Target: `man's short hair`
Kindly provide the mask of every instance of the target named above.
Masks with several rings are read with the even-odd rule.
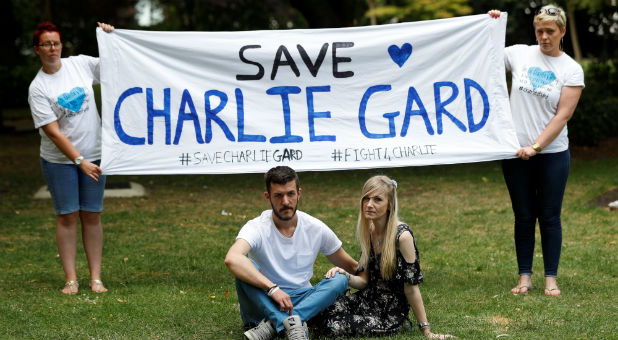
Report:
[[[271,183],[279,184],[282,185],[294,180],[296,184],[296,189],[298,192],[299,186],[299,179],[297,173],[291,168],[287,166],[278,166],[273,168],[272,168],[266,173],[264,177],[267,191],[270,195],[271,189]]]

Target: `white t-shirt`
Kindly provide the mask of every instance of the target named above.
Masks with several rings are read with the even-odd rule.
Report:
[[[249,258],[255,261],[260,268],[260,272],[282,288],[287,289],[297,289],[311,287],[310,279],[313,275],[313,266],[318,253],[321,252],[325,255],[331,255],[341,247],[342,243],[328,226],[319,220],[301,211],[297,211],[298,219],[297,225],[293,236],[289,238],[282,235],[273,223],[272,210],[267,210],[257,217],[247,222],[241,229],[236,239],[242,239],[248,242],[251,247]]]
[[[51,123],[57,121],[61,132],[66,136],[85,159],[92,161],[101,159],[101,120],[96,105],[92,85],[99,82],[99,58],[82,55],[61,59],[62,66],[55,74],[48,74],[40,70],[30,85],[28,99],[35,127],[39,129],[41,137],[40,155],[43,159],[54,163],[71,164],[74,162],[66,157],[47,136],[41,127]]]
[[[505,48],[505,67],[512,72],[512,83],[510,97],[511,110],[519,142],[522,147],[534,144],[537,138],[556,114],[561,92],[564,86],[584,86],[584,75],[582,67],[574,60],[565,53],[558,57],[551,57],[542,53],[538,45],[531,46],[525,45],[516,45]],[[568,132],[566,124],[559,135],[548,145],[543,149],[541,153],[551,153],[560,152],[568,149]]]

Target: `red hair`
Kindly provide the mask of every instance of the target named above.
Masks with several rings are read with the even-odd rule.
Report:
[[[61,36],[60,32],[57,27],[57,26],[50,22],[44,22],[39,24],[36,30],[34,31],[33,36],[33,46],[38,46],[40,42],[40,37],[43,33],[48,32],[57,32],[60,38],[61,38]]]

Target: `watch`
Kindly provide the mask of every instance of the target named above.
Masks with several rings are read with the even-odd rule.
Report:
[[[532,145],[531,146],[536,152],[540,152],[542,151],[542,147],[540,147],[540,145],[536,142]]]
[[[81,156],[79,156],[74,160],[74,164],[78,166],[81,164],[84,159],[84,157],[80,155]]]
[[[420,323],[419,322],[418,326],[421,331],[423,328],[430,327],[430,326],[429,322],[425,321]]]

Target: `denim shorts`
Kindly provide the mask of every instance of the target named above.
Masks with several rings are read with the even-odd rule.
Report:
[[[98,182],[89,177],[74,164],[62,164],[49,162],[41,158],[41,163],[42,171],[54,204],[56,214],[61,215],[73,213],[78,211],[95,212],[101,212],[103,209],[103,197],[106,177],[100,174]],[[91,163],[99,165],[100,159]]]

